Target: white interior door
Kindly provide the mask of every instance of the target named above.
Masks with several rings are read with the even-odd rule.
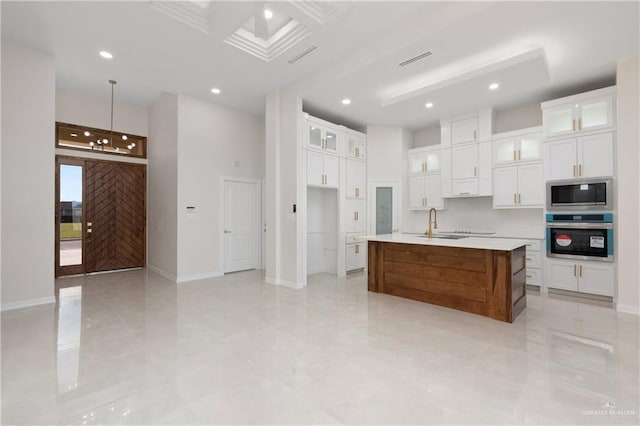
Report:
[[[226,273],[256,268],[259,260],[261,243],[260,232],[260,217],[261,213],[260,196],[258,189],[258,182],[249,182],[226,180],[224,184],[224,272]]]

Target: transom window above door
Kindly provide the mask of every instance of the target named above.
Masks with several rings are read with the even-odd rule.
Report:
[[[56,147],[61,148],[123,156],[141,158],[146,158],[147,154],[147,137],[139,136],[119,132],[99,129],[76,125],[56,122]]]

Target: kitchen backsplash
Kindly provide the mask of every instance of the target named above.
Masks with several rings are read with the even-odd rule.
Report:
[[[438,230],[445,231],[461,230],[476,231],[491,231],[502,237],[544,238],[545,227],[543,209],[493,209],[492,197],[475,197],[471,198],[463,198],[445,199],[445,209],[437,212]],[[427,220],[428,212],[422,211],[408,211],[403,218],[402,232],[424,232],[427,227]]]

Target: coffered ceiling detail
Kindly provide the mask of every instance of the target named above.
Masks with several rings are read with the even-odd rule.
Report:
[[[186,24],[193,28],[208,34],[210,33],[209,22],[209,1],[170,1],[150,0],[149,4],[151,8],[165,14]]]

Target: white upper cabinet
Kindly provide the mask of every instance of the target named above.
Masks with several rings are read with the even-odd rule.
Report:
[[[306,122],[306,137],[307,145],[311,148],[323,150],[336,153],[338,150],[338,134],[337,129],[328,125],[324,124],[319,120],[309,119]]]
[[[423,210],[432,208],[441,209],[443,208],[443,201],[441,191],[441,178],[439,174],[426,174],[428,175],[414,176],[409,177],[409,210]]]
[[[339,183],[339,160],[337,156],[325,154],[309,150],[307,152],[307,185],[337,188]]]
[[[540,163],[531,163],[526,165],[494,168],[493,174],[493,205],[495,209],[504,208],[544,208],[544,194],[543,165]]]
[[[478,117],[469,118],[455,121],[451,121],[451,143],[454,144],[477,141],[478,139]]]
[[[452,179],[458,179],[473,178],[478,176],[478,144],[473,144],[453,148],[452,149]]]
[[[547,180],[556,180],[578,178],[601,177],[609,177],[614,175],[614,150],[613,133],[608,132],[604,133],[566,139],[554,140],[545,143],[545,170]]]
[[[544,137],[548,138],[559,137],[566,135],[611,128],[615,127],[615,86],[554,100],[542,103]]]
[[[366,198],[366,163],[347,159],[346,162],[346,198]]]
[[[346,144],[347,152],[347,156],[360,159],[366,159],[366,136],[358,132],[347,130],[345,133]]]
[[[522,131],[512,132],[496,135],[494,135],[493,144],[493,165],[506,165],[529,161],[536,161],[542,159],[542,135],[539,128],[533,128]]]
[[[420,148],[409,150],[408,156],[409,166],[409,173],[412,174],[438,172],[441,170],[440,161],[441,158],[440,145],[430,147]]]

